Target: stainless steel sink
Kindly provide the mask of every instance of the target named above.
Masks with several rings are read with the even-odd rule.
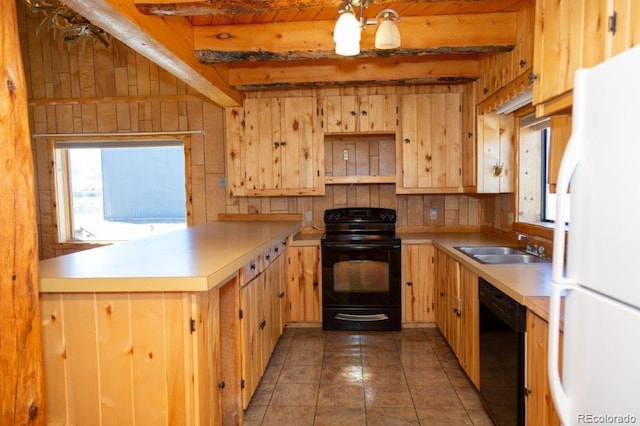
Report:
[[[548,263],[551,259],[534,256],[517,247],[503,246],[460,246],[455,248],[478,262],[485,264],[517,264],[540,263]]]
[[[493,255],[516,254],[525,254],[525,252],[517,247],[501,246],[461,246],[455,248],[464,253],[468,255],[478,255],[476,254],[485,255]]]
[[[538,257],[530,254],[476,254],[471,257],[482,263],[487,264],[517,264],[540,263],[546,263],[550,262],[550,259]]]

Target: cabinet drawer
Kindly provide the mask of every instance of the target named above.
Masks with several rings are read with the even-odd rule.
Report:
[[[260,266],[259,257],[257,257],[252,259],[243,266],[239,271],[239,278],[240,286],[244,286],[252,280],[259,274],[260,270]]]
[[[276,259],[276,258],[284,253],[286,249],[286,240],[282,240],[281,242],[277,243],[273,246],[271,248],[271,259],[272,261]]]

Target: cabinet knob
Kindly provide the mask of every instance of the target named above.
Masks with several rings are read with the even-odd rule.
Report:
[[[220,382],[218,386],[220,390],[221,389],[224,389],[225,387],[226,386],[224,381],[223,381],[221,382]]]
[[[404,141],[404,143],[408,144],[409,143],[412,141],[408,138],[405,138]]]
[[[250,269],[253,270],[257,269],[256,268],[256,264],[255,263],[251,263],[250,265]]]
[[[368,114],[366,110],[362,110],[361,112],[362,116],[367,116],[367,114]]]
[[[280,298],[284,298],[285,294],[286,293],[282,292],[277,296]]]
[[[357,116],[357,112],[355,111],[351,111],[351,116],[355,116],[353,117]]]
[[[412,282],[406,282],[407,287],[408,286],[412,286],[413,285]]]
[[[266,254],[268,255],[265,255],[265,259],[268,261],[270,259],[270,255]]]
[[[529,83],[532,83],[538,78],[536,74],[532,73],[531,72],[528,76],[528,79]]]
[[[281,141],[283,142],[280,142],[280,146],[282,147],[286,147],[287,143],[285,141]]]
[[[280,145],[280,143],[278,142],[274,142],[274,148],[278,148]]]
[[[318,282],[314,282],[313,285],[313,287],[318,287],[319,285],[319,283]]]
[[[440,296],[443,297],[445,296],[445,292],[440,292]]]

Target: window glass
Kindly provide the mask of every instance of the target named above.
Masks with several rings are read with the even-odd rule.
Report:
[[[59,209],[69,217],[59,217],[59,221],[68,223],[65,235],[61,235],[61,241],[108,241],[129,240],[186,227],[185,157],[182,141],[156,145],[147,142],[141,146],[125,146],[121,143],[57,144],[57,159],[66,163],[64,167],[57,167],[58,173],[67,174],[56,180],[68,188],[58,188],[58,203],[66,201],[59,196],[67,192],[66,208]]]

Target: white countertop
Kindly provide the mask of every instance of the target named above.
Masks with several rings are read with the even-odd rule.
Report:
[[[206,291],[222,283],[253,258],[271,246],[300,230],[301,222],[214,222],[137,240],[102,247],[44,260],[39,263],[40,292],[135,292],[178,291]]]

